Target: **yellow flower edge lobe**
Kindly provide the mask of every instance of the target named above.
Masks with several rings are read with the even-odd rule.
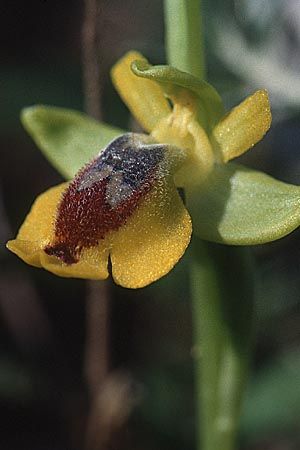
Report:
[[[229,112],[215,127],[212,134],[213,139],[217,148],[216,152],[221,153],[221,157],[224,163],[239,156],[252,147],[261,140],[270,127],[272,118],[270,108],[269,98],[266,90],[258,90],[252,95],[248,97],[240,104]]]
[[[167,274],[183,255],[190,241],[192,230],[191,219],[182,201],[172,180],[160,179],[149,193],[134,215],[129,220],[126,225],[116,232],[112,245],[111,254],[112,274],[116,283],[128,288],[139,288],[147,285]]]
[[[146,60],[139,52],[134,51],[130,51],[121,58],[113,67],[111,71],[111,75],[113,83],[119,94],[132,113],[143,128],[149,132],[157,125],[160,120],[172,111],[167,100],[164,95],[163,91],[159,84],[153,81],[138,77],[131,70],[131,63],[136,60]]]
[[[97,246],[91,248],[83,249],[78,263],[68,265],[64,263],[57,257],[47,255],[43,249],[52,241],[54,234],[54,224],[57,206],[68,183],[51,188],[37,198],[19,231],[16,239],[8,242],[6,247],[27,263],[36,267],[42,267],[58,276],[67,277],[99,280],[107,278],[109,274],[107,268],[108,258],[110,253],[112,264],[112,272],[114,280],[123,287],[134,288],[144,287],[168,273],[183,255],[189,243],[192,230],[190,217],[170,177],[165,179],[159,178],[125,225],[118,230],[110,232]]]
[[[64,183],[51,188],[37,197],[23,223],[20,228],[15,240],[12,240],[7,243],[7,248],[16,254],[28,264],[38,267],[42,267],[40,259],[40,252],[53,238],[54,229],[53,226],[55,220],[56,208],[63,192],[67,187],[69,183]]]
[[[37,267],[41,267],[57,275],[64,277],[70,277],[90,279],[104,279],[108,277],[107,263],[109,250],[106,242],[102,242],[101,248],[96,247],[83,250],[79,262],[68,266],[59,259],[55,257],[47,255],[44,251],[45,246],[49,244],[52,240],[54,235],[54,223],[56,215],[56,210],[62,194],[67,187],[69,183],[63,183],[50,189],[38,196],[24,222],[21,227],[15,240],[12,240],[7,243],[7,248],[19,256],[22,260],[31,265]]]

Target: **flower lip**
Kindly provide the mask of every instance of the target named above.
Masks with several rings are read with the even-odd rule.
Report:
[[[82,170],[78,174],[63,194],[57,209],[55,224],[54,242],[44,248],[46,254],[57,257],[67,264],[77,263],[82,249],[95,246],[111,231],[115,231],[125,224],[127,220],[135,210],[144,196],[150,191],[159,174],[158,168],[164,157],[162,146],[149,144],[149,137],[142,135],[128,133],[114,140],[98,157]]]

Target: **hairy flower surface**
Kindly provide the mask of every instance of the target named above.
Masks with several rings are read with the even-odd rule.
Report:
[[[35,107],[24,110],[23,123],[36,142],[58,169],[68,177],[77,173],[72,181],[50,189],[36,199],[15,240],[7,242],[8,248],[29,264],[46,269],[60,276],[93,279],[105,279],[108,275],[108,261],[110,257],[113,278],[120,285],[132,288],[145,286],[168,273],[184,253],[189,243],[193,226],[194,232],[202,238],[222,243],[243,245],[267,242],[283,236],[299,226],[299,187],[282,183],[264,174],[228,162],[252,147],[264,136],[271,124],[270,106],[266,90],[257,91],[228,113],[224,113],[222,102],[217,92],[208,84],[190,75],[168,66],[150,66],[143,56],[136,52],[129,52],[112,68],[112,79],[120,95],[147,134],[126,133],[103,124],[99,124],[75,112],[49,107]],[[81,169],[82,158],[93,155],[93,160]],[[186,208],[177,191],[178,186],[184,189]]]
[[[60,276],[96,279],[105,279],[108,275],[108,256],[111,260],[113,276],[116,282],[127,287],[141,287],[162,276],[171,269],[185,251],[191,237],[191,221],[172,179],[172,173],[184,158],[184,153],[177,149],[171,149],[167,146],[152,143],[146,135],[128,133],[114,140],[90,163],[80,171],[71,183],[64,183],[49,190],[37,198],[18,234],[17,239],[9,242],[7,247],[29,264],[46,269]]]

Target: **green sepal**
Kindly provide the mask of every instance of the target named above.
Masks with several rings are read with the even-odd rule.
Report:
[[[224,165],[217,165],[204,184],[186,192],[187,206],[193,221],[193,232],[203,239],[220,243],[235,245],[261,244],[281,238],[290,233],[300,225],[300,187],[281,182],[263,173],[234,164],[230,163]]]
[[[124,131],[99,122],[78,111],[56,107],[40,105],[36,105],[22,110],[21,115],[21,121],[26,130],[49,161],[58,171],[61,175],[67,179],[72,179],[79,169],[99,153],[111,140],[124,133]]]
[[[137,60],[132,63],[131,68],[135,75],[155,81],[159,83],[167,96],[175,93],[180,89],[186,89],[196,96],[198,103],[198,121],[210,132],[224,114],[224,108],[221,98],[215,89],[208,83],[203,80],[201,80],[188,73],[179,70],[171,66],[163,65],[152,66],[146,61]]]

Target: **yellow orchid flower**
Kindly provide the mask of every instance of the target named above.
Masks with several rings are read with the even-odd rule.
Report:
[[[123,286],[132,288],[144,286],[159,278],[169,271],[183,254],[189,242],[191,234],[191,221],[172,179],[172,174],[184,156],[181,151],[174,151],[169,155],[171,149],[165,146],[150,143],[147,136],[132,133],[128,133],[116,139],[88,165],[80,171],[71,183],[65,183],[50,189],[38,197],[20,229],[16,239],[8,242],[7,247],[30,265],[42,267],[57,275],[68,277],[92,279],[104,279],[108,277],[108,258],[110,257],[114,280]]]
[[[191,218],[178,193],[177,187],[184,187],[187,193],[191,193],[206,183],[216,166],[225,163],[243,153],[261,139],[270,127],[271,115],[267,93],[262,90],[255,93],[222,118],[222,103],[215,91],[211,92],[203,82],[195,92],[195,86],[187,87],[185,82],[172,87],[172,72],[167,82],[158,74],[154,80],[147,62],[138,52],[130,52],[115,65],[112,71],[113,82],[120,95],[148,135],[133,133],[126,133],[111,141],[91,162],[78,172],[73,181],[51,188],[36,199],[16,238],[8,242],[7,247],[30,265],[46,269],[59,276],[92,279],[104,279],[108,277],[108,261],[110,257],[114,281],[124,287],[137,288],[147,285],[168,273],[184,253],[189,243],[192,231]],[[197,92],[203,90],[202,103],[198,101]],[[206,88],[212,96],[212,102],[207,101]]]

